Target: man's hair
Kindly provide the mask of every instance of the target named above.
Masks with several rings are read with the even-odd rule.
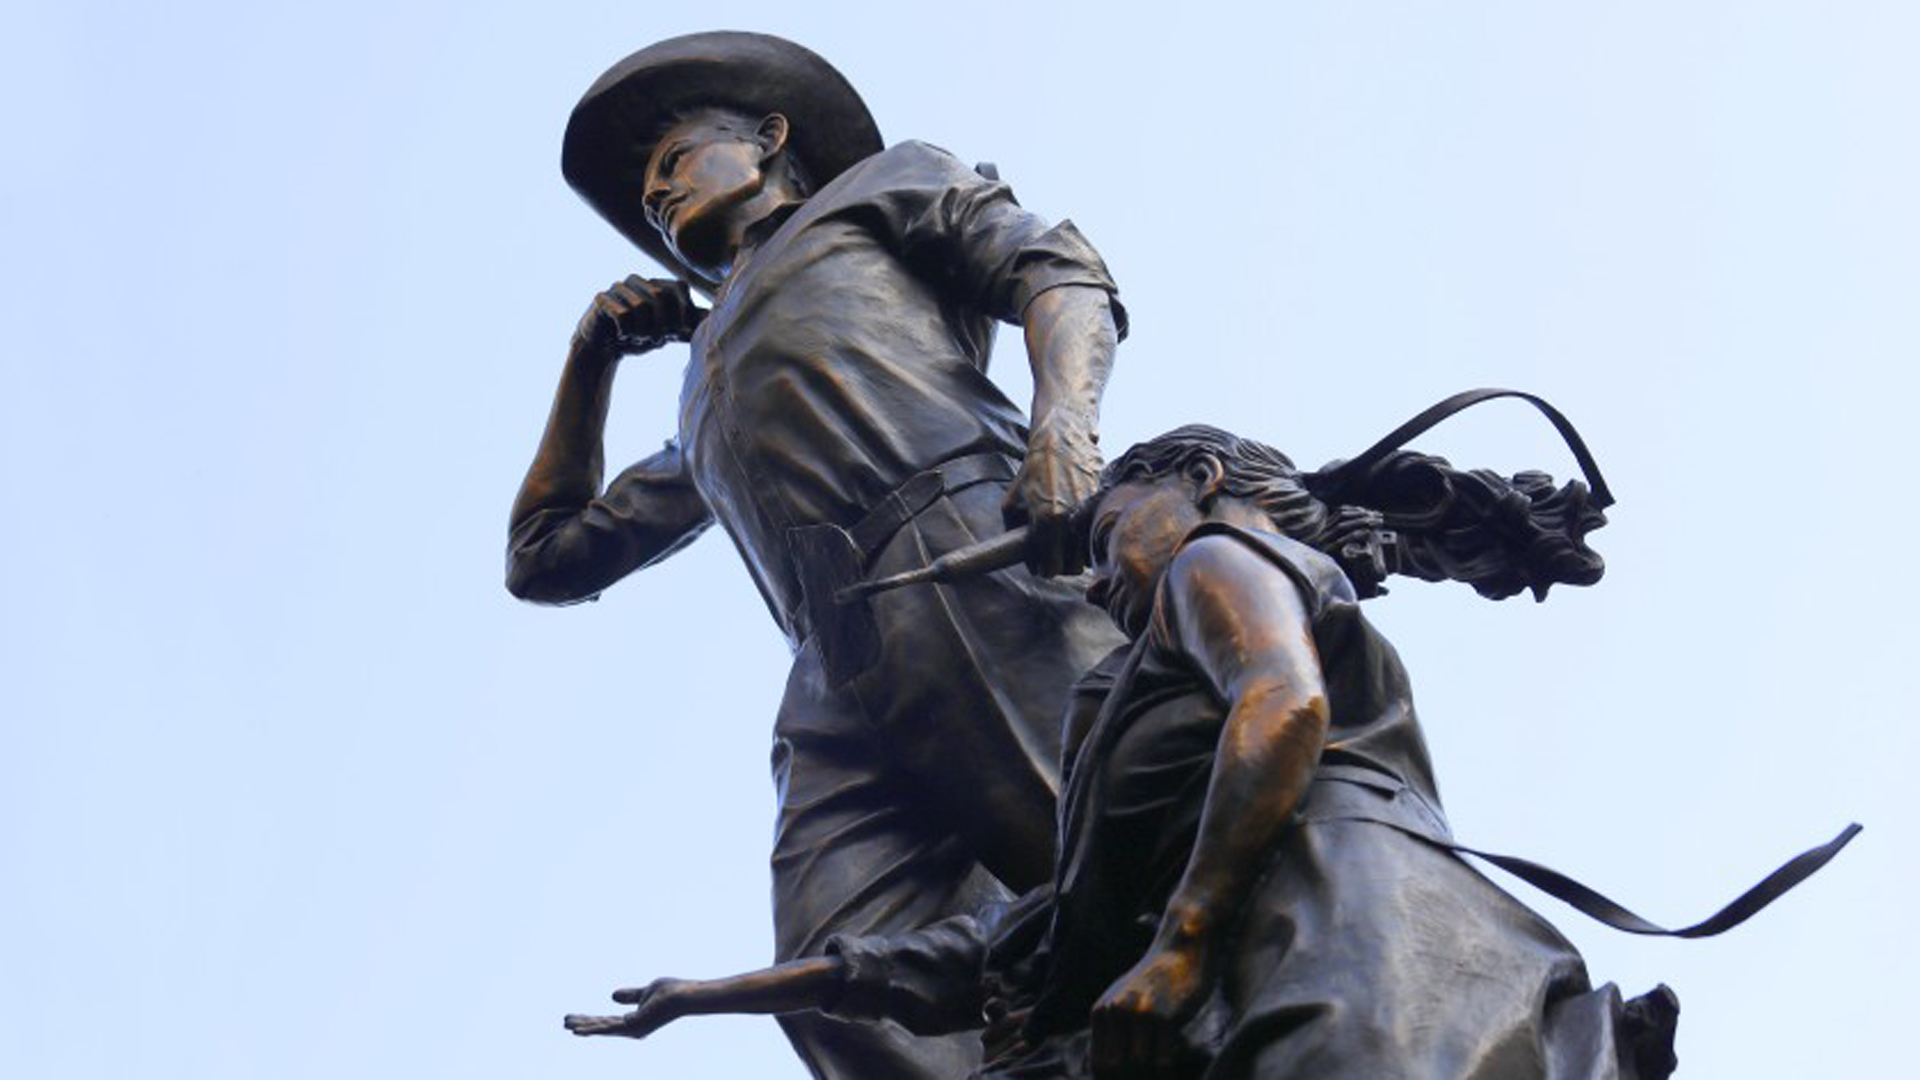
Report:
[[[757,140],[759,126],[763,117],[757,117],[738,109],[721,105],[686,106],[669,114],[654,133],[655,146],[672,129],[690,120],[698,120],[744,139]],[[779,157],[789,183],[801,197],[813,194],[814,187],[807,169],[789,144]]]
[[[1280,532],[1312,546],[1321,540],[1330,521],[1328,506],[1307,491],[1292,460],[1273,447],[1206,425],[1187,425],[1130,448],[1104,470],[1095,502],[1114,487],[1130,480],[1151,480],[1181,474],[1205,456],[1217,460],[1223,468],[1223,491],[1249,501],[1270,516]]]

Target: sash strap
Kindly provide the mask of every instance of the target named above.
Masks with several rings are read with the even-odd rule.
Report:
[[[1354,480],[1362,477],[1388,455],[1449,417],[1471,406],[1496,398],[1511,397],[1527,401],[1543,413],[1562,437],[1588,482],[1593,506],[1603,510],[1614,503],[1614,499],[1591,453],[1570,421],[1552,405],[1536,395],[1514,390],[1488,388],[1461,392],[1439,402],[1402,424],[1357,457],[1307,475],[1308,487],[1324,501],[1337,502],[1343,489]]]
[[[1694,939],[1718,935],[1747,920],[1829,863],[1863,828],[1851,823],[1832,840],[1795,856],[1710,917],[1686,927],[1670,929],[1646,919],[1566,874],[1526,859],[1483,850],[1456,843],[1443,828],[1423,827],[1416,818],[1444,821],[1432,810],[1416,817],[1392,812],[1369,813],[1350,803],[1327,815],[1307,814],[1304,821],[1362,821],[1389,827],[1433,846],[1458,854],[1472,855],[1502,869],[1606,925],[1631,934]],[[1323,766],[1315,781],[1358,784],[1389,795],[1390,805],[1408,799],[1425,810],[1427,801],[1395,778],[1370,770]]]

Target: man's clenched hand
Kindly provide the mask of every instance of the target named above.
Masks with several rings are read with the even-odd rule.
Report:
[[[646,279],[634,274],[596,295],[574,331],[575,346],[613,358],[647,352],[673,341],[687,342],[707,312],[694,304],[685,281]]]
[[[1091,427],[1052,417],[1036,424],[1029,438],[1028,453],[1007,494],[1003,513],[1009,527],[1025,524],[1029,527],[1028,566],[1034,573],[1047,576],[1076,574],[1087,567],[1087,553],[1076,526],[1075,514],[1097,490],[1103,462]]]

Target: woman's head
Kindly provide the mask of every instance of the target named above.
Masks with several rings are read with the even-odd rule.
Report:
[[[1106,608],[1121,628],[1133,636],[1144,630],[1160,577],[1184,538],[1202,522],[1217,520],[1284,533],[1311,544],[1319,539],[1329,522],[1327,508],[1305,490],[1291,461],[1276,449],[1209,426],[1191,424],[1130,448],[1104,471],[1100,489],[1089,503],[1088,535],[1095,580],[1088,599]]]

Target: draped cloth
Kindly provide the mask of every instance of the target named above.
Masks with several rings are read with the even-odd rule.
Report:
[[[1391,645],[1365,620],[1345,579],[1327,557],[1284,537],[1209,524],[1196,534],[1232,535],[1293,582],[1304,596],[1329,698],[1331,726],[1317,776],[1236,919],[1221,970],[1184,1032],[1195,1050],[1182,1075],[1207,1080],[1381,1080],[1659,1080],[1670,1072],[1676,1001],[1664,988],[1629,1002],[1611,984],[1594,987],[1576,950],[1557,930],[1453,853],[1415,836],[1450,837],[1403,667]],[[953,1002],[952,1021],[984,1005],[991,1014],[1030,1011],[1023,1040],[987,1061],[978,1080],[1053,1080],[1088,1076],[1088,1022],[1093,1005],[1145,952],[1193,845],[1227,705],[1210,690],[1167,631],[1164,587],[1149,631],[1082,681],[1105,700],[1071,767],[1063,792],[1061,856],[1056,882],[1012,911],[928,929],[927,936],[836,946],[857,959],[848,1008],[891,1009],[895,993]]]

